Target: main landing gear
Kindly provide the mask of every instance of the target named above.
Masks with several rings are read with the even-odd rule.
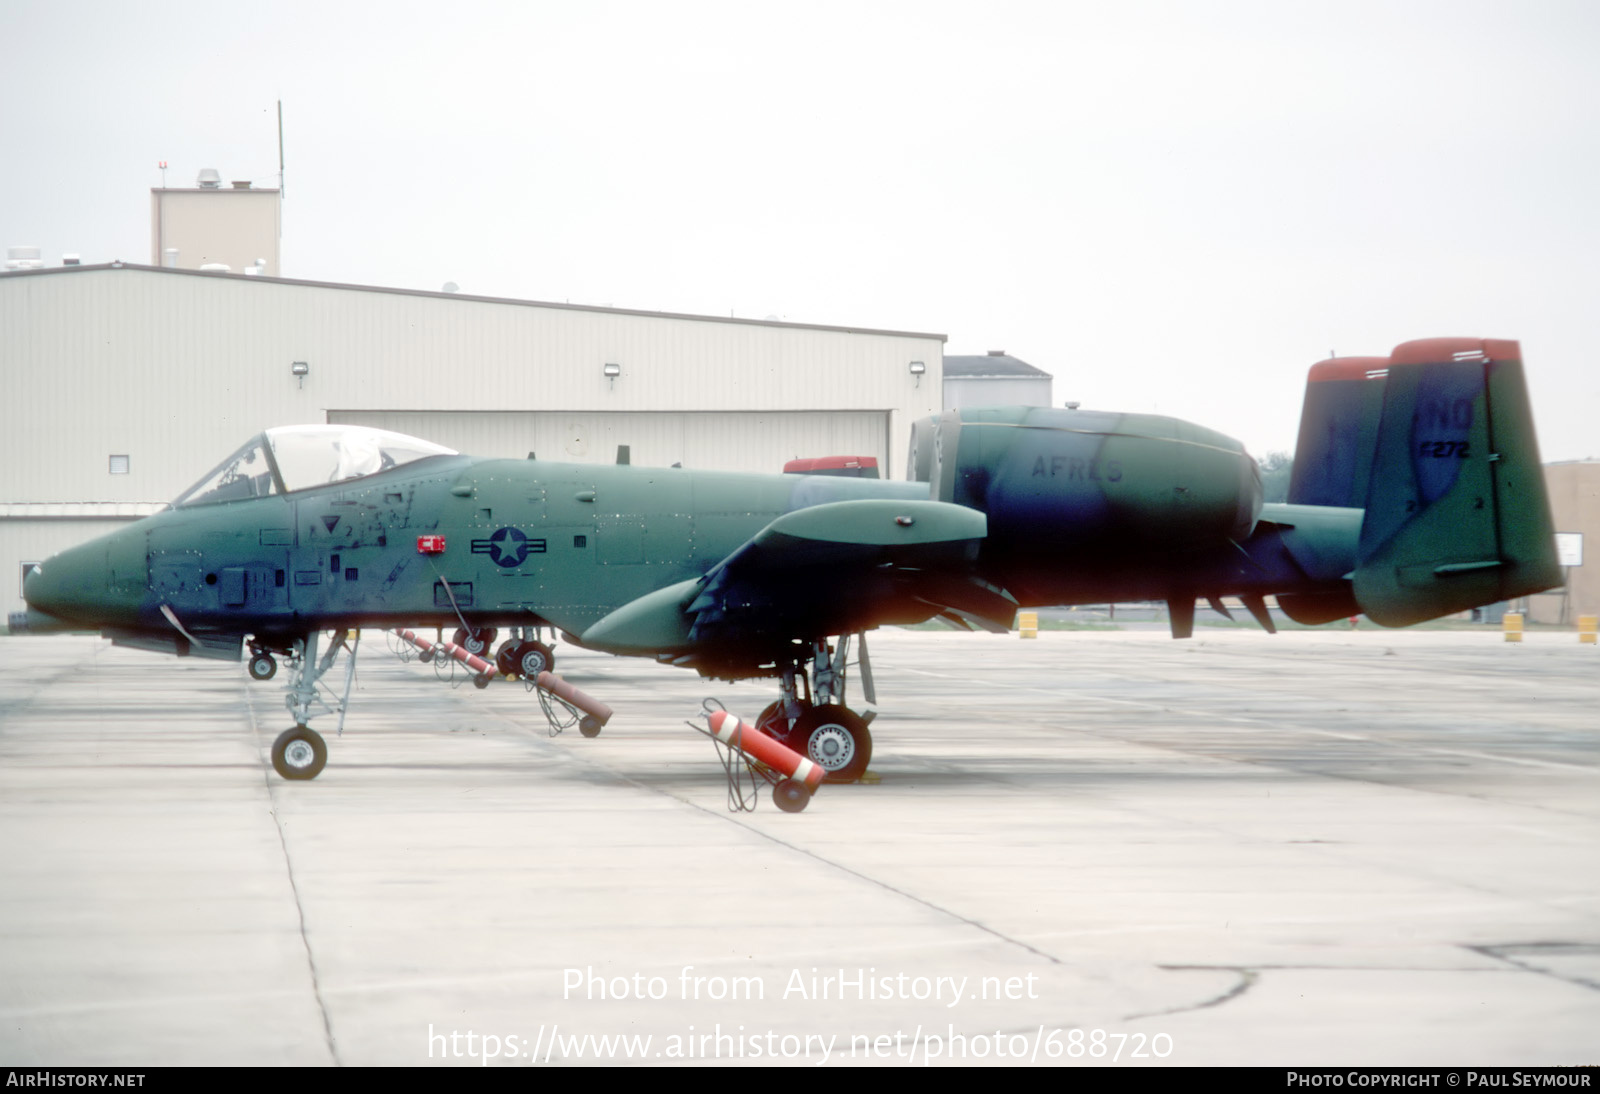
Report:
[[[825,641],[814,641],[810,659],[785,667],[780,674],[780,698],[763,710],[757,719],[757,727],[824,769],[827,783],[855,782],[866,773],[873,745],[868,727],[872,714],[863,716],[845,706],[846,667],[851,636],[840,636],[836,650],[831,650]],[[863,692],[867,702],[876,702],[864,636],[860,637],[860,658]]]
[[[541,641],[530,638],[511,637],[502,643],[495,656],[495,663],[500,675],[509,678],[522,678],[536,681],[541,672],[554,672],[555,657],[550,647]]]
[[[481,627],[471,631],[463,627],[455,630],[452,640],[453,644],[464,649],[474,656],[487,659],[488,652],[499,632],[493,627]]]

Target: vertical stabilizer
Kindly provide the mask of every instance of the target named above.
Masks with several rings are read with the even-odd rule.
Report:
[[[1553,529],[1517,342],[1504,340],[1432,339],[1401,344],[1390,357],[1371,462],[1353,588],[1360,609],[1380,625],[1401,626],[1552,587],[1562,582],[1555,554]]]
[[[1389,358],[1374,357],[1342,357],[1316,363],[1308,375],[1288,498],[1289,503],[1358,508],[1364,503],[1381,411]]]

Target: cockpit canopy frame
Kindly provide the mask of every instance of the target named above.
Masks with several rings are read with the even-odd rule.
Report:
[[[365,426],[336,424],[275,427],[254,436],[173,501],[172,508],[194,507],[291,493],[365,477],[433,456],[458,455],[454,450],[415,437]]]

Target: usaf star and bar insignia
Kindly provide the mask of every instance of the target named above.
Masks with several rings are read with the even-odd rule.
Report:
[[[471,549],[474,554],[488,554],[497,565],[508,569],[521,566],[529,554],[542,554],[546,552],[546,541],[542,539],[531,539],[515,527],[502,527],[486,539],[473,539]]]

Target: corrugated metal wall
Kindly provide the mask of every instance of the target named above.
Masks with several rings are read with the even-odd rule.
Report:
[[[695,469],[780,471],[787,460],[805,456],[864,455],[877,457],[881,469],[890,467],[887,414],[881,411],[737,412],[517,412],[337,411],[329,411],[330,421],[367,425],[419,436],[479,457],[525,458],[532,451],[541,459],[574,462],[614,462],[618,445],[629,445],[631,463],[648,466],[669,466],[675,463]]]
[[[328,412],[412,409],[621,413],[689,411],[841,411],[889,416],[888,452],[898,467],[909,442],[909,421],[940,410],[942,340],[927,336],[580,310],[435,295],[415,295],[179,271],[86,269],[0,276],[0,361],[7,388],[0,405],[0,501],[165,500],[175,495],[250,434],[272,425],[326,421]],[[112,454],[129,456],[129,474],[108,474]],[[302,384],[290,374],[293,361],[306,361],[310,371]],[[908,372],[910,360],[924,361],[928,372],[919,379]],[[768,453],[752,453],[752,470],[770,465]],[[622,370],[614,381],[603,375],[607,362]]]
[[[0,576],[0,605],[4,605],[7,613],[20,610],[26,605],[21,597],[22,563],[40,563],[51,555],[128,525],[126,521],[92,520],[0,520]]]

